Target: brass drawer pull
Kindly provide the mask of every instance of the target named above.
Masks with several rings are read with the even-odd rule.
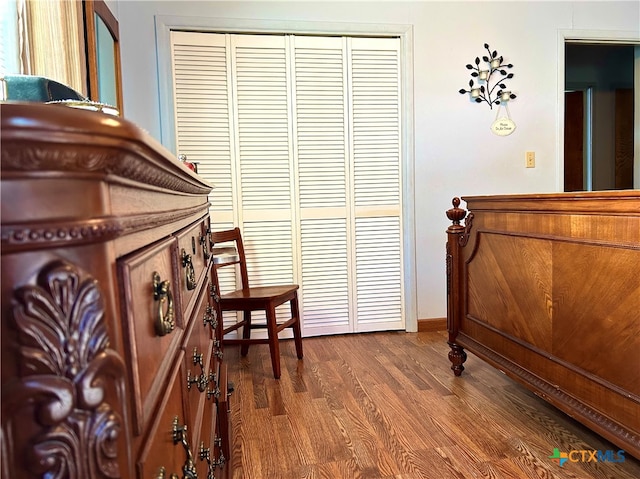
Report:
[[[157,479],[166,479],[166,469],[163,467],[161,467],[156,478]],[[179,479],[179,476],[177,475],[178,474],[172,473],[169,477],[168,479]]]
[[[199,237],[199,242],[202,247],[203,254],[205,261],[205,262],[209,260],[210,256],[208,241],[208,237],[209,236],[203,235]]]
[[[158,472],[158,474],[156,477],[156,479],[166,479],[167,475],[166,477],[167,472],[163,465]],[[169,477],[169,479],[180,479],[177,474],[171,474]]]
[[[174,445],[181,443],[185,449],[186,459],[182,469],[184,479],[197,479],[197,471],[193,460],[193,456],[187,438],[187,426],[185,425],[180,426],[178,420],[178,416],[174,416],[172,432]]]
[[[215,397],[216,401],[219,397],[221,392],[217,384],[215,384],[215,389],[213,390],[209,389],[208,391],[207,389],[207,399],[211,399],[211,397]]]
[[[223,352],[221,348],[221,343],[220,339],[215,338],[213,341],[213,348],[214,346],[213,355],[216,357],[221,361],[223,360]]]
[[[209,287],[210,293],[210,297],[217,303],[221,302],[220,301],[220,297],[218,293],[218,289],[215,284],[211,281],[210,280]]]
[[[207,306],[203,318],[203,323],[206,328],[207,323],[215,333],[218,324],[217,317],[217,313],[216,309],[210,306]]]
[[[153,274],[153,296],[155,301],[158,301],[158,306],[157,317],[155,323],[156,332],[158,336],[163,336],[172,332],[175,328],[174,313],[173,298],[170,287],[170,281],[166,280],[162,282],[159,273],[155,272]]]
[[[216,373],[212,371],[209,375],[209,382],[213,383],[215,387],[216,386],[217,388],[217,375]]]
[[[192,378],[190,369],[187,373],[187,389],[190,391],[192,384],[196,384],[199,391],[204,392],[207,388],[209,382],[209,378],[206,374],[204,370],[203,357],[202,353],[198,354],[197,347],[194,347],[193,355],[192,357],[194,366],[196,365],[200,365],[201,371],[200,375],[196,377]]]
[[[204,442],[202,442],[200,448],[199,455],[201,460],[206,460],[208,465],[208,471],[210,478],[213,474],[217,465],[222,469],[226,461],[224,454],[220,450],[220,455],[218,459],[211,460],[211,455],[210,448],[206,448]],[[217,446],[220,447],[220,445],[216,443]]]
[[[213,353],[221,362],[223,359],[224,354],[222,350],[216,348]]]
[[[212,230],[210,225],[208,225],[206,231],[205,230],[205,235],[208,239],[209,247],[209,251],[212,251],[214,247],[214,243],[212,240],[211,236]]]
[[[186,268],[185,273],[185,277],[187,290],[192,290],[196,288],[197,284],[195,270],[192,260],[192,256],[186,252],[184,247],[181,252],[182,266]]]
[[[208,466],[208,470],[207,479],[215,479],[215,461],[212,465],[211,458],[210,448],[206,448],[204,442],[202,442],[200,448],[199,453],[199,457],[201,461],[206,461]]]

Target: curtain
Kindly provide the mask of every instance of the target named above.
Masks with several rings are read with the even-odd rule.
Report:
[[[63,0],[40,1],[36,0],[17,0],[17,7],[21,73],[46,77],[64,84],[87,96],[86,64],[82,2]]]

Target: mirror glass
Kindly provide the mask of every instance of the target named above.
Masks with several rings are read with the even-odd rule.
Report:
[[[99,101],[113,106],[118,106],[116,79],[116,70],[117,66],[115,56],[115,42],[107,26],[98,14],[94,14],[95,22],[95,32],[98,84]]]

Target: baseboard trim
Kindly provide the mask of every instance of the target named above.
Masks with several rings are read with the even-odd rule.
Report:
[[[447,322],[446,318],[431,318],[427,319],[417,319],[417,326],[418,332],[427,332],[442,331],[446,331],[447,327]]]

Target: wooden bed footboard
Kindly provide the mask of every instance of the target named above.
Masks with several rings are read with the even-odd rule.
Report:
[[[544,399],[640,460],[640,190],[629,191],[464,197],[468,211],[460,207],[460,199],[455,198],[447,214],[452,223],[447,232],[447,317],[449,356],[455,376],[462,375],[467,349],[530,389]]]

